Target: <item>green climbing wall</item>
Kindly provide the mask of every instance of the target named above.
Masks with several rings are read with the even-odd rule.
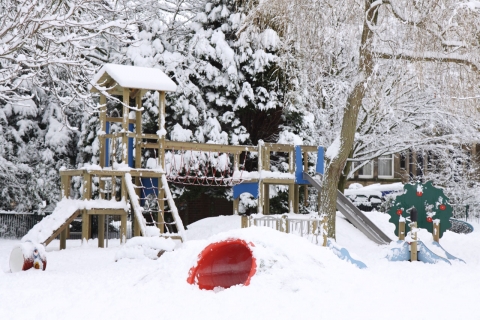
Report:
[[[448,198],[444,195],[443,190],[433,186],[431,180],[424,184],[404,184],[404,194],[396,197],[394,204],[389,210],[390,222],[394,223],[397,230],[396,234],[398,234],[398,225],[400,217],[408,218],[411,216],[407,210],[414,206],[418,212],[418,227],[426,229],[431,233],[433,232],[433,223],[436,219],[440,220],[440,237],[442,237],[444,232],[451,227],[450,219],[452,216],[452,208],[448,203]],[[406,219],[406,232],[410,232],[409,223],[409,219]]]

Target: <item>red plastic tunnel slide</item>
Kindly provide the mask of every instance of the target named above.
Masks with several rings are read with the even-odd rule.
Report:
[[[187,282],[191,284],[198,284],[200,289],[212,290],[216,287],[228,288],[235,285],[242,284],[246,286],[249,285],[251,277],[256,273],[256,262],[251,249],[254,245],[239,239],[230,239],[224,241],[213,243],[209,245],[200,253],[197,265],[190,269]]]

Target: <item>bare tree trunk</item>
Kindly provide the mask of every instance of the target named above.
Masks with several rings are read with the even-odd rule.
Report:
[[[348,174],[350,171],[352,166],[352,162],[349,162],[347,161],[342,172],[338,185],[338,190],[343,193],[345,189],[346,183],[348,178]],[[351,158],[353,157],[353,150],[351,150],[348,157]]]
[[[321,209],[321,213],[326,214],[326,226],[327,236],[331,238],[336,238],[336,227],[335,223],[336,211],[337,189],[346,162],[353,147],[356,128],[359,111],[365,94],[365,87],[367,79],[371,76],[373,69],[372,55],[370,50],[371,41],[373,34],[369,29],[367,24],[367,20],[364,21],[362,36],[360,46],[358,75],[359,79],[349,96],[344,110],[342,126],[340,134],[340,146],[338,154],[331,159],[326,158],[327,166],[319,198]],[[375,0],[365,0],[365,18],[369,20],[371,25],[375,25],[377,17],[377,13],[368,10],[371,4]]]

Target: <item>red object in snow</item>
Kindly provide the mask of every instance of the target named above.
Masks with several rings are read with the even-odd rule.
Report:
[[[400,216],[400,214],[401,216],[403,212],[402,209],[397,209],[396,214]]]
[[[431,223],[433,221],[432,217],[427,217],[426,219],[428,223]]]
[[[46,257],[41,255],[37,248],[32,246],[26,248],[31,250],[26,257],[22,249],[22,245],[19,245],[12,250],[10,257],[9,263],[11,272],[15,272],[24,271],[28,270],[32,268],[45,271],[47,263]]]
[[[191,268],[187,280],[188,284],[198,284],[200,289],[212,290],[216,287],[228,288],[235,285],[242,284],[246,286],[249,285],[251,277],[256,273],[256,261],[252,253],[251,249],[254,245],[239,239],[231,239],[208,245],[200,254],[197,265]]]
[[[423,195],[423,192],[419,191],[418,192],[417,190],[416,195],[420,197]]]
[[[446,205],[445,204],[441,204],[439,207],[439,209],[443,211],[444,210],[446,210]]]

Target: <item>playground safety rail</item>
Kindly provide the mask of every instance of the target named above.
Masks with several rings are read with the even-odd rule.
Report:
[[[326,246],[327,242],[327,238],[322,226],[324,225],[324,217],[312,214],[303,215],[293,214],[285,214],[269,215],[255,214],[250,216],[242,215],[241,227],[244,228],[255,226],[256,227],[267,227],[278,231],[297,235],[306,238],[316,244],[321,244]],[[324,240],[319,241],[319,237]]]

